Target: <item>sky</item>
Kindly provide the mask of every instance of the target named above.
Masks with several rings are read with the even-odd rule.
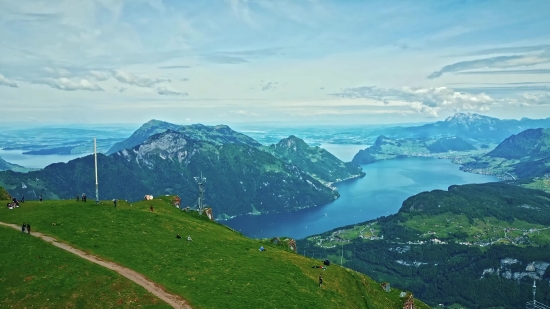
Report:
[[[231,124],[241,123],[323,125],[373,124],[425,122],[443,119],[457,112],[470,112],[502,118],[545,118],[550,116],[550,1],[450,1],[266,0],[127,0],[0,0],[0,111],[3,123],[34,124],[142,123],[153,118],[176,123]]]

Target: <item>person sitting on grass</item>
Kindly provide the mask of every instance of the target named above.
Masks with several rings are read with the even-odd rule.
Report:
[[[181,239],[181,237],[178,233],[176,237],[177,239]]]

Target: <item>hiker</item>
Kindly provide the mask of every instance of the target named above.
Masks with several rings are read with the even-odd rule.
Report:
[[[153,207],[154,206],[150,205],[150,211],[153,212]]]
[[[84,192],[82,195],[82,200],[83,202],[87,202],[86,199],[86,195]]]
[[[78,193],[76,196],[76,201],[79,202],[80,200]]]
[[[26,224],[28,225],[26,226],[28,234],[30,234],[31,228],[30,224]]]
[[[26,224],[24,222],[21,228],[22,233],[24,233],[26,228]]]
[[[39,200],[41,204],[43,200],[42,195],[39,195]]]
[[[117,205],[117,199],[113,199],[114,206],[116,209]]]
[[[187,238],[188,241],[192,241],[191,237],[190,236],[189,234]]]
[[[181,239],[181,237],[178,233],[176,237],[177,239]]]
[[[19,204],[16,198],[14,197],[12,200],[15,206],[19,206]]]
[[[321,287],[323,282],[322,275],[321,273],[319,276],[319,287]]]
[[[22,195],[21,202],[24,203],[25,199],[24,195]]]

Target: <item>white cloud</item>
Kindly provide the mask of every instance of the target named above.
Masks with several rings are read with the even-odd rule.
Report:
[[[44,66],[43,71],[47,72],[50,76],[59,77],[68,77],[72,75],[68,70],[61,68],[57,68],[45,67]]]
[[[174,96],[187,96],[189,95],[185,92],[179,92],[167,89],[167,88],[163,86],[161,87],[157,87],[157,92],[159,95]]]
[[[103,91],[103,89],[98,85],[91,82],[86,79],[70,79],[62,77],[63,78],[50,78],[33,81],[33,83],[38,84],[44,84],[56,89],[67,91],[85,90],[86,91]]]
[[[427,77],[433,79],[441,76],[446,73],[457,72],[478,69],[496,68],[501,69],[518,67],[531,66],[539,64],[550,63],[550,49],[538,55],[524,55],[500,56],[489,58],[458,62],[450,65],[444,66],[441,70],[434,72]]]
[[[5,77],[4,75],[0,74],[0,85],[2,85],[15,88],[18,87],[17,83]]]
[[[166,82],[170,82],[170,79],[162,78],[151,78],[142,76],[138,76],[128,72],[120,70],[113,70],[111,73],[113,77],[117,80],[122,83],[128,84],[140,87],[151,87],[159,83]]]
[[[340,93],[332,94],[334,96],[356,99],[361,98],[378,100],[386,104],[393,102],[407,102],[413,110],[431,117],[437,117],[440,110],[465,111],[485,111],[489,110],[491,104],[501,102],[484,93],[476,94],[458,92],[446,87],[416,88],[409,87],[395,88],[381,88],[370,86],[366,87],[349,88]]]
[[[110,75],[106,72],[92,70],[88,72],[90,73],[90,74],[95,80],[100,81],[104,81],[110,78]]]

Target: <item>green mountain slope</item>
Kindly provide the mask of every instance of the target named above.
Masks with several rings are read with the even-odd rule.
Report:
[[[23,173],[31,171],[36,169],[27,168],[16,164],[13,164],[4,160],[0,157],[0,171],[5,171],[9,170]]]
[[[460,137],[445,137],[437,139],[423,138],[404,138],[396,139],[383,136],[379,136],[373,146],[359,151],[354,157],[352,162],[358,164],[369,164],[380,160],[391,159],[402,157],[420,156],[427,157],[431,156],[436,157],[449,152],[457,152],[465,154],[477,148]]]
[[[550,198],[550,194],[503,183],[488,183],[471,185],[451,186],[448,191],[438,190],[418,194],[407,199],[397,214],[353,226],[349,226],[297,242],[302,249],[321,257],[339,255],[339,245],[343,242],[345,266],[365,273],[377,280],[395,281],[398,287],[411,290],[415,295],[433,305],[441,303],[448,305],[458,303],[468,308],[521,308],[532,297],[530,289],[533,279],[537,280],[539,301],[550,304]]]
[[[176,194],[182,198],[182,206],[194,206],[198,195],[198,187],[193,177],[203,174],[207,178],[206,191],[206,203],[212,207],[215,215],[219,218],[249,213],[263,213],[288,211],[325,204],[337,198],[339,193],[322,184],[294,165],[284,163],[269,153],[252,146],[240,144],[217,145],[213,143],[191,139],[187,135],[171,130],[155,135],[142,144],[133,149],[120,151],[110,156],[98,155],[100,197],[111,199],[115,198],[133,201],[142,199],[145,194],[157,195]],[[9,172],[0,172],[0,184],[7,188],[9,192],[16,196],[24,194],[29,199],[35,199],[40,193],[46,198],[70,199],[84,192],[92,199],[95,191],[94,156],[88,156],[65,163],[53,164],[39,171],[24,174]]]
[[[8,201],[12,199],[11,195],[2,187],[0,187],[0,201],[7,200],[8,200]]]
[[[301,139],[293,135],[285,139],[283,139],[278,143],[272,145],[267,149],[277,157],[289,164],[295,165],[306,172],[314,178],[326,184],[337,182],[352,178],[361,177],[365,175],[360,166],[352,163],[344,163],[333,155],[324,149],[319,147],[311,147]]]
[[[109,155],[125,149],[131,149],[141,144],[154,135],[170,130],[182,133],[195,140],[209,142],[217,145],[228,144],[240,144],[259,147],[260,143],[245,135],[234,131],[226,125],[210,126],[206,126],[201,124],[187,125],[178,125],[157,120],[152,120],[144,124],[127,139],[117,143],[111,147],[107,153]]]
[[[402,308],[404,300],[396,288],[387,294],[377,282],[357,272],[333,265],[324,270],[311,267],[321,262],[297,254],[288,249],[285,240],[279,245],[273,245],[270,241],[249,239],[223,226],[192,213],[183,212],[169,205],[169,196],[158,199],[130,204],[121,201],[115,209],[109,201],[99,205],[70,201],[46,201],[42,204],[30,201],[16,211],[0,208],[1,221],[19,224],[23,219],[32,224],[34,230],[47,234],[105,259],[132,269],[161,285],[169,292],[180,295],[191,303],[192,308],[239,308]],[[318,287],[317,278],[321,272],[324,279],[323,287]],[[420,301],[415,300],[416,308],[429,308]],[[263,245],[267,250],[262,252],[257,249]],[[194,241],[186,241],[187,234],[191,236]],[[184,239],[176,239],[176,234],[182,235]],[[154,207],[153,213],[149,209],[150,205]]]
[[[114,272],[92,263],[36,238],[0,225],[0,263],[2,267],[0,273],[0,280],[2,284],[0,291],[0,307],[5,308],[106,308],[139,306],[149,308],[172,308],[170,306],[148,292],[143,288]]]
[[[493,174],[505,179],[510,178],[528,178],[544,176],[546,174],[550,173],[550,129],[544,129],[540,128],[526,130],[516,135],[511,136],[498,145],[495,149],[484,156],[475,158],[475,161],[467,163],[463,167],[464,170],[473,172]]]

